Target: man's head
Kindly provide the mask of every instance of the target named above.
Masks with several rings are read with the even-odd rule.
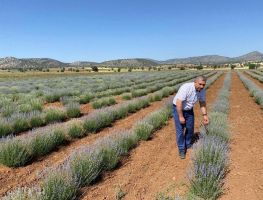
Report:
[[[205,87],[206,81],[207,80],[206,77],[202,76],[197,76],[199,77],[196,77],[194,82],[195,88],[198,92],[199,91],[203,89]]]

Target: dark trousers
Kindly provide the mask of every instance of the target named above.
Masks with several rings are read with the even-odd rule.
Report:
[[[181,124],[179,120],[179,116],[175,105],[173,105],[173,116],[175,124],[176,130],[176,137],[177,143],[179,150],[185,150],[191,146],[192,139],[194,132],[194,114],[193,109],[185,111],[184,109],[183,114],[186,124]]]

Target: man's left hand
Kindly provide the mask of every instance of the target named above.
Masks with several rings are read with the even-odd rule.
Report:
[[[209,119],[207,115],[203,116],[203,121],[204,125],[208,125],[209,123]]]

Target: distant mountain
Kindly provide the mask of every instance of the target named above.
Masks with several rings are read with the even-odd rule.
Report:
[[[263,53],[256,51],[237,57],[232,58],[223,56],[215,55],[198,56],[194,57],[182,58],[171,59],[163,61],[159,61],[151,59],[140,58],[111,60],[99,63],[86,61],[80,61],[69,63],[64,63],[57,60],[52,59],[48,58],[26,58],[20,59],[13,57],[0,58],[0,68],[43,68],[66,67],[79,67],[95,65],[99,66],[118,67],[132,67],[151,66],[155,66],[165,64],[221,64],[237,62],[258,61],[263,61]]]
[[[234,61],[242,62],[247,61],[262,61],[263,59],[263,55],[262,53],[257,51],[252,51],[254,52],[251,52],[247,54],[237,57],[233,58]]]
[[[12,57],[7,57],[5,58],[0,58],[0,68],[37,68],[39,67],[44,68],[61,67],[65,67],[69,65],[67,64],[53,59],[47,58],[34,58],[20,59]]]
[[[230,58],[228,57],[221,56],[215,55],[208,55],[206,56],[192,57],[186,58],[172,59],[165,61],[164,62],[164,63],[171,64],[209,64],[224,63],[228,62]]]
[[[106,61],[101,63],[101,65],[106,66],[114,67],[112,66],[119,67],[125,66],[129,67],[133,67],[148,66],[154,66],[159,65],[159,63],[155,61],[149,59],[145,59],[138,58],[134,59],[122,59]]]
[[[99,63],[95,62],[81,61],[76,61],[71,63],[68,65],[73,66],[82,66],[95,65],[99,65]]]
[[[263,61],[263,54],[257,51],[255,51],[244,55],[237,57],[232,58],[223,56],[213,55],[202,56],[185,58],[172,59],[164,61],[164,63],[171,64],[220,64],[238,62],[257,61]]]

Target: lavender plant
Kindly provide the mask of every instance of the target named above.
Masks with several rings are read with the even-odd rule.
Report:
[[[27,147],[27,144],[25,140],[22,140],[14,139],[11,137],[7,137],[9,138],[5,138],[1,139],[0,144],[0,163],[9,167],[17,167],[25,165],[28,162],[32,159],[32,157]]]
[[[9,192],[8,192],[6,196],[1,199],[3,200],[41,200],[43,194],[40,188],[38,187],[33,187],[31,188],[27,187],[23,187],[21,188],[17,188],[16,190]]]
[[[61,170],[50,169],[50,170],[47,176],[41,185],[41,189],[43,190],[42,200],[72,200],[76,199],[77,193],[77,188],[78,190],[77,184],[73,177],[71,175],[67,170],[59,169]]]

